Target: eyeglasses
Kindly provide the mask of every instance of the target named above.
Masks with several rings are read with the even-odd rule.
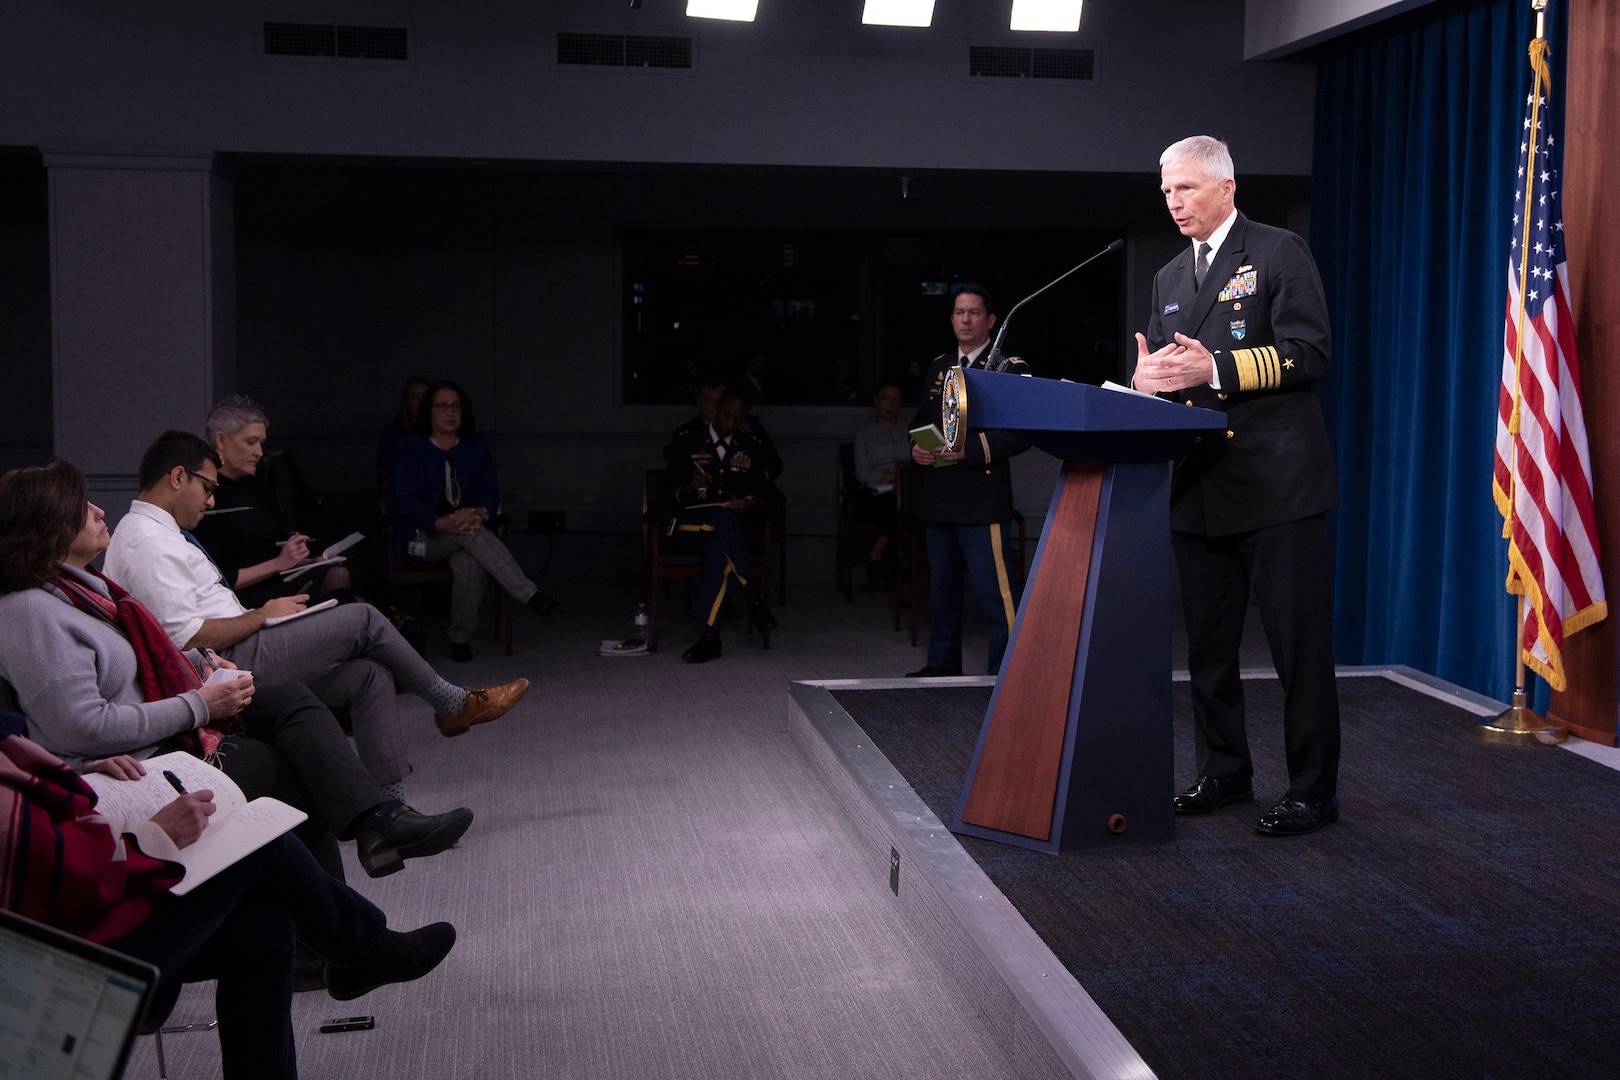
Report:
[[[191,469],[186,469],[186,472],[199,481],[204,487],[209,498],[213,498],[217,491],[218,486],[218,482],[207,477]]]

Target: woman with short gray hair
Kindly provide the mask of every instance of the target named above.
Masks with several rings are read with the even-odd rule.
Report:
[[[208,414],[205,437],[221,460],[213,508],[194,531],[198,541],[218,566],[225,581],[246,607],[257,607],[276,597],[301,594],[336,596],[341,602],[354,599],[350,572],[341,564],[313,565],[322,562],[310,549],[310,537],[298,530],[291,511],[279,497],[264,464],[269,419],[261,405],[244,395],[233,395],[218,402]]]

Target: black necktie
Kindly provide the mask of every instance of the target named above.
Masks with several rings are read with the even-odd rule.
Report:
[[[1197,260],[1194,271],[1195,289],[1200,287],[1208,271],[1210,247],[1207,242],[1200,242],[1197,249]]]

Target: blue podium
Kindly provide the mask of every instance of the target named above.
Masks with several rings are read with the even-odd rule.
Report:
[[[971,369],[959,373],[961,423],[1017,431],[1064,463],[966,781],[950,826],[953,831],[1049,852],[1172,839],[1174,829],[1171,718],[1171,553],[1168,515],[1171,462],[1202,438],[1226,438],[1225,417],[1217,412],[1088,385]]]

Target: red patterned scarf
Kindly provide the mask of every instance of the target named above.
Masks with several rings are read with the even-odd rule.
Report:
[[[149,609],[120,586],[92,567],[83,570],[100,580],[108,589],[108,597],[87,587],[67,573],[59,571],[52,582],[74,606],[117,627],[129,641],[135,656],[139,683],[144,701],[161,701],[201,687],[202,681],[196,670],[168,637]],[[205,758],[214,754],[222,738],[240,728],[233,723],[229,731],[215,724],[177,735],[186,751]]]

